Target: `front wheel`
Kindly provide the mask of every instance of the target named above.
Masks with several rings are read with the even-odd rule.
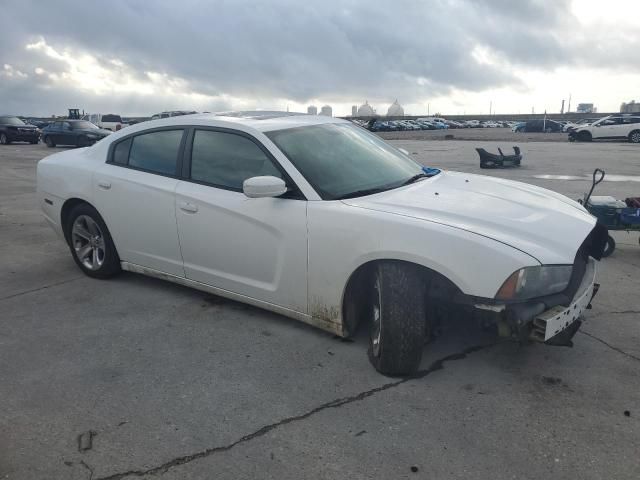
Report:
[[[5,133],[1,133],[3,134],[0,134],[0,144],[4,145],[8,145],[10,142],[6,134]]]
[[[635,130],[629,134],[629,142],[634,143],[640,143],[640,130]]]
[[[45,143],[48,146],[46,147],[52,148],[56,146],[56,145],[53,141],[50,136],[46,136],[44,139]]]
[[[614,239],[610,236],[608,236],[606,245],[602,255],[603,257],[607,257],[611,255],[615,249],[616,245],[616,243]]]
[[[588,132],[579,132],[577,136],[577,139],[580,141],[584,142],[588,142],[592,141],[592,135]]]
[[[112,276],[120,271],[120,260],[108,229],[98,212],[88,204],[80,204],[73,208],[68,219],[65,232],[72,256],[80,269],[87,275],[91,277],[104,279]]]
[[[368,355],[371,363],[380,373],[391,376],[409,375],[415,372],[419,367],[426,335],[426,320],[425,285],[416,267],[398,262],[383,262],[378,265],[375,271],[370,298],[370,309],[371,323]]]

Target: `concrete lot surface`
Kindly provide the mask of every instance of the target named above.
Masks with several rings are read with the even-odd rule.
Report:
[[[34,199],[36,161],[53,151],[42,146],[12,145],[0,148],[0,478],[15,479],[243,479],[248,478],[442,479],[636,479],[640,478],[640,438],[640,248],[637,234],[616,233],[617,251],[599,264],[601,289],[572,348],[505,343],[467,327],[463,318],[448,326],[442,336],[425,348],[421,374],[411,380],[391,379],[377,374],[367,361],[365,337],[349,343],[286,318],[178,286],[128,273],[106,282],[87,278],[76,268],[67,248],[44,223]],[[538,184],[576,198],[589,187],[586,176],[598,165],[621,179],[601,184],[597,193],[618,196],[640,196],[639,146],[619,143],[583,144],[537,142],[520,144],[524,157],[522,169],[481,172]],[[480,174],[475,146],[510,148],[511,143],[395,140],[424,164]],[[538,175],[565,175],[579,179],[543,179]]]

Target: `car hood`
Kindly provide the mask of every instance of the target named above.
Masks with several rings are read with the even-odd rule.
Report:
[[[597,222],[580,204],[558,193],[528,184],[486,176],[443,171],[439,174],[411,185],[369,196],[343,200],[347,205],[405,216],[446,225],[478,234],[511,246],[530,255],[543,264],[572,264],[580,246]]]

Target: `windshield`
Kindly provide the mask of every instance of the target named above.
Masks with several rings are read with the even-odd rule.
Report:
[[[73,130],[94,129],[98,129],[99,127],[88,121],[79,121],[71,123],[72,127]]]
[[[0,117],[0,123],[7,125],[26,125],[22,120],[16,117]]]
[[[392,147],[375,135],[351,124],[323,124],[318,125],[266,132],[266,134],[309,182],[324,200],[331,200],[375,193],[397,187],[424,173],[421,166]]]

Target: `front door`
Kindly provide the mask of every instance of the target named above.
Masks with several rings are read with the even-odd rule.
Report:
[[[176,215],[186,278],[303,313],[307,313],[307,202],[295,193],[286,198],[248,198],[242,192],[242,183],[247,178],[264,175],[273,175],[287,180],[286,176],[266,150],[254,139],[242,134],[196,128],[191,145],[187,146],[187,158],[191,159],[188,179],[179,182],[176,189]]]

